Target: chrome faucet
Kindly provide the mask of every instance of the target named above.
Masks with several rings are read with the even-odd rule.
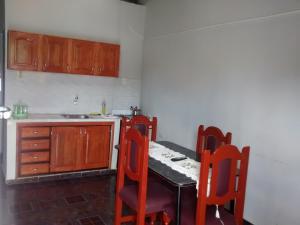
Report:
[[[76,94],[73,100],[73,104],[76,105],[79,103],[79,98],[78,94]]]

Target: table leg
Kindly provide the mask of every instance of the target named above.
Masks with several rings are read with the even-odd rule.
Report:
[[[177,202],[176,217],[176,225],[180,225],[180,221],[181,209],[181,188],[182,187],[178,186],[177,195]]]
[[[229,206],[229,210],[231,214],[234,214],[235,201],[234,200],[230,200]]]

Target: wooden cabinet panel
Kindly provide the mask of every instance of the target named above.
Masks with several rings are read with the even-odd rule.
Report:
[[[21,143],[21,149],[22,151],[39,150],[45,150],[50,148],[50,143],[49,139],[44,139],[40,140],[39,139],[35,140],[22,140]]]
[[[96,52],[96,63],[95,61],[96,69],[96,74],[99,75],[107,76],[118,77],[119,73],[119,64],[120,50],[120,46],[118,45],[101,43],[97,45]]]
[[[21,165],[20,171],[20,175],[22,176],[31,175],[44,174],[49,173],[49,163],[40,163],[36,164],[27,164]]]
[[[43,36],[42,52],[43,56],[42,58],[43,60],[42,67],[43,71],[52,72],[67,72],[68,54],[68,39],[66,38],[57,37],[49,36]]]
[[[30,138],[45,137],[49,137],[50,133],[50,128],[48,127],[25,127],[21,129],[21,138]]]
[[[80,129],[77,127],[52,127],[51,148],[51,163],[50,171],[52,172],[71,171],[76,170],[77,166],[78,153],[81,148],[82,143],[80,141]]]
[[[99,168],[108,167],[109,163],[110,143],[110,130],[111,130],[110,126],[88,126],[83,128],[84,139],[83,144],[84,142],[82,153],[82,160],[83,164],[82,167],[86,169]]]
[[[120,53],[120,49],[119,45],[107,44],[103,44],[102,49],[103,53],[102,58],[103,56],[102,63],[102,69],[100,73],[102,75],[109,76],[118,77],[119,73],[119,63]]]
[[[50,158],[49,153],[50,152],[28,152],[26,153],[21,153],[21,163],[31,163],[42,162],[46,162],[46,161],[48,162]]]
[[[94,74],[95,72],[95,67],[94,63],[95,55],[95,43],[93,42],[78,40],[72,40],[70,56],[69,55],[70,59],[71,66],[70,71],[71,73],[88,75],[90,74]]]
[[[40,61],[39,55],[40,53],[40,49],[41,35],[14,31],[10,31],[8,34],[9,47],[8,48],[8,69],[25,70],[36,71],[39,69]]]

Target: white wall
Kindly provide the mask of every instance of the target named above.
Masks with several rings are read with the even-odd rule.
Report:
[[[141,73],[142,66],[141,62],[142,56],[145,13],[145,7],[127,3],[117,0],[90,0],[86,1],[78,0],[25,0],[6,0],[6,28],[31,32],[42,33],[99,41],[103,41],[115,43],[120,43],[121,47],[120,78],[114,78],[72,75],[43,73],[39,72],[29,72],[23,71],[19,76],[17,71],[9,70],[6,71],[6,105],[11,106],[20,100],[29,105],[30,112],[41,113],[86,113],[99,111],[103,100],[106,99],[108,110],[115,109],[128,109],[130,105],[140,105]],[[79,96],[79,105],[73,105],[73,99],[77,93]]]
[[[190,148],[195,147],[198,124],[214,125],[233,133],[233,143],[240,147],[250,145],[251,153],[244,218],[257,225],[299,225],[298,199],[300,182],[299,163],[300,154],[298,142],[300,135],[299,107],[300,89],[300,14],[300,1],[275,1],[271,0],[251,1],[225,1],[211,1],[150,0],[147,5],[146,34],[144,52],[144,69],[142,83],[142,108],[146,113],[158,116],[159,139],[172,141]]]

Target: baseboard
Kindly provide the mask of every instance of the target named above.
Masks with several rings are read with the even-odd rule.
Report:
[[[116,170],[110,169],[101,169],[99,170],[90,170],[86,171],[70,172],[65,173],[53,174],[42,175],[30,177],[24,177],[18,178],[14,180],[6,180],[6,184],[9,185],[21,184],[30,183],[37,183],[53,181],[62,180],[74,179],[78,178],[87,177],[97,176],[112,175],[116,174]]]

